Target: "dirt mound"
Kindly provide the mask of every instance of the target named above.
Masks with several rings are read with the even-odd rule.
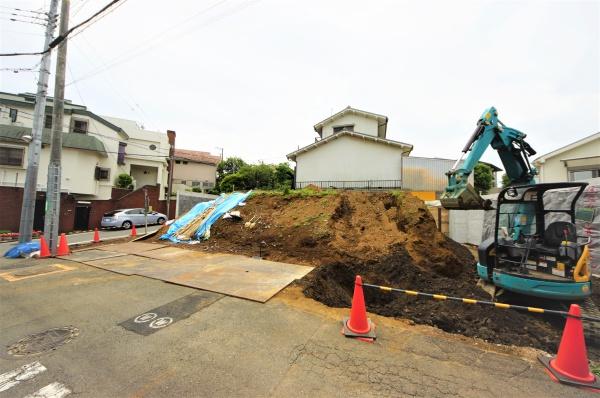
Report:
[[[364,192],[348,191],[343,192],[308,190],[301,194],[281,195],[263,194],[252,196],[240,210],[244,220],[221,219],[212,226],[210,240],[188,247],[196,250],[239,253],[279,261],[318,266],[302,282],[305,294],[330,306],[345,307],[350,305],[355,274],[359,274],[370,283],[462,297],[488,299],[487,295],[476,286],[475,260],[468,249],[446,237],[437,230],[435,222],[421,200],[407,193]],[[377,290],[365,289],[368,310],[382,315],[409,318],[418,323],[434,325],[446,331],[484,338],[494,342],[536,347],[551,351],[556,349],[561,325],[552,325],[539,316],[450,302],[445,303],[398,294],[386,294]],[[245,223],[251,220],[255,223],[250,229]]]

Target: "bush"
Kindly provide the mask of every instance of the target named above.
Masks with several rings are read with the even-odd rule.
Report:
[[[117,175],[117,179],[116,184],[118,188],[129,189],[133,188],[132,187],[133,180],[132,177],[128,174],[124,173]]]
[[[491,167],[486,164],[481,163],[477,163],[474,169],[474,186],[477,191],[483,194],[487,194],[487,193],[493,186],[493,171]]]

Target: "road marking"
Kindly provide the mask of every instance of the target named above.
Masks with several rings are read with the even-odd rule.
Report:
[[[5,391],[21,383],[20,382],[28,380],[33,378],[37,375],[47,370],[42,364],[36,361],[32,363],[24,365],[21,367],[12,371],[4,373],[0,375],[0,392]]]
[[[24,398],[62,398],[70,394],[71,390],[67,388],[64,384],[58,382],[54,382],[42,388],[36,392],[28,395]]]
[[[8,281],[9,282],[13,282],[31,278],[53,274],[62,272],[69,271],[76,269],[75,267],[71,267],[61,264],[53,264],[47,267],[56,269],[45,272],[38,273],[34,273],[31,271],[27,271],[31,274],[24,274],[24,271],[18,270],[13,271],[0,274],[0,277]]]
[[[161,317],[151,322],[148,326],[155,329],[161,328],[165,327],[169,325],[173,322],[173,318],[167,317]]]
[[[145,313],[135,318],[134,321],[136,323],[143,323],[148,322],[154,320],[157,316],[157,314],[155,313]]]

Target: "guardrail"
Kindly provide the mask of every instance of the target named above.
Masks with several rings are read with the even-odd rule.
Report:
[[[350,189],[373,190],[401,189],[402,185],[402,180],[319,180],[317,181],[296,181],[295,186],[296,189],[301,189],[311,185],[315,186],[321,189]]]

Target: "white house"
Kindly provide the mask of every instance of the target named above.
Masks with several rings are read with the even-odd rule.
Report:
[[[533,163],[539,171],[539,180],[544,183],[568,181],[583,181],[600,177],[600,132],[599,132],[569,144],[537,158]]]
[[[102,200],[111,198],[111,192],[118,174],[123,173],[131,174],[134,179],[135,186],[156,185],[166,186],[168,146],[166,134],[146,131],[138,127],[134,122],[121,119],[101,117],[90,111],[84,105],[77,105],[66,99],[64,108],[63,129],[62,174],[61,191],[75,195],[78,200]],[[0,186],[13,186],[20,187],[24,185],[28,152],[28,142],[23,138],[31,135],[35,94],[13,94],[0,92]],[[45,191],[49,158],[52,121],[52,98],[48,98],[46,112],[38,177],[38,191]]]
[[[205,191],[215,188],[216,178],[217,166],[221,159],[218,155],[213,155],[208,152],[183,149],[175,149],[174,158],[175,163],[173,177],[173,192],[191,190],[195,188],[200,190]]]
[[[392,140],[386,139],[388,119],[386,116],[360,110],[348,107],[316,124],[313,128],[319,136],[314,142],[287,155],[288,159],[296,163],[295,178],[295,188],[301,188],[311,184],[321,187],[348,188],[399,188],[402,184],[402,158],[410,153],[413,147],[412,145]]]

